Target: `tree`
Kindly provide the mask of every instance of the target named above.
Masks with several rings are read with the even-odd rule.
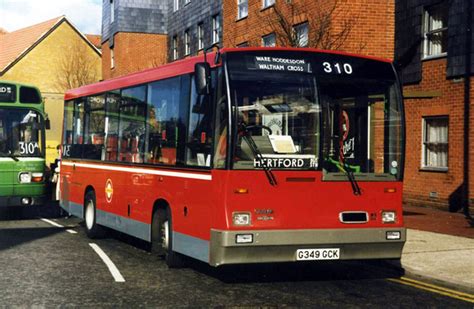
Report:
[[[82,41],[76,41],[71,45],[69,46],[58,61],[56,80],[56,85],[59,91],[63,92],[68,89],[72,89],[99,81],[101,78],[101,69],[100,56],[96,55],[95,52],[91,52],[91,47]]]
[[[273,7],[274,14],[267,14],[266,19],[268,27],[275,33],[280,46],[297,47],[310,47],[322,49],[337,50],[342,48],[344,44],[348,39],[352,31],[357,24],[358,16],[354,16],[350,10],[342,9],[341,0],[311,0],[312,6],[307,5],[309,1],[288,0],[279,2]],[[364,49],[364,44],[360,44],[360,50]]]

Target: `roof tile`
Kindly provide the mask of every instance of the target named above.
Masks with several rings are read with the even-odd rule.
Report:
[[[65,19],[64,15],[35,25],[34,25],[11,32],[1,35],[0,36],[0,75],[5,69],[5,68],[17,59],[48,32],[52,28],[63,19]]]

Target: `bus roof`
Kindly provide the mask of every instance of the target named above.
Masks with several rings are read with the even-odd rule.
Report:
[[[107,92],[117,89],[130,87],[151,82],[162,79],[168,78],[182,74],[192,73],[196,63],[204,61],[204,54],[180,60],[154,68],[111,79],[69,90],[65,94],[65,100],[69,100],[85,96]],[[332,51],[309,48],[294,48],[272,47],[248,47],[244,48],[225,48],[220,50],[220,54],[230,53],[260,51],[285,51],[322,53],[361,58],[391,63],[392,61],[389,59],[354,54],[338,51]],[[214,59],[216,52],[207,53],[207,61],[211,66],[215,66]]]

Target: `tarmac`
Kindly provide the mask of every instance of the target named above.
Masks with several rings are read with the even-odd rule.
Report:
[[[427,281],[437,285],[474,294],[474,229],[473,220],[466,217],[462,212],[452,213],[445,210],[423,207],[404,205],[404,220],[407,231],[407,239],[402,253],[401,264],[405,271],[405,277]],[[474,217],[474,212],[470,215]]]

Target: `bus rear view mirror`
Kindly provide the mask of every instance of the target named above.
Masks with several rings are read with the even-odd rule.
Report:
[[[210,65],[206,62],[202,62],[200,63],[196,63],[195,66],[195,82],[198,94],[202,95],[206,95],[210,94]]]
[[[51,128],[50,120],[48,119],[46,119],[44,125],[45,129],[48,130]]]

